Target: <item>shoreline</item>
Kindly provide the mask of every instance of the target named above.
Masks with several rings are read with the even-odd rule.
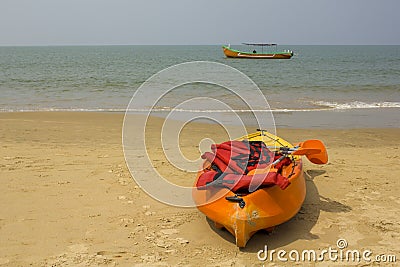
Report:
[[[200,265],[243,266],[267,264],[257,259],[257,252],[265,247],[277,250],[336,248],[336,242],[340,237],[347,240],[349,249],[370,250],[376,255],[380,254],[400,256],[400,217],[399,144],[400,128],[314,129],[277,128],[277,135],[293,143],[309,139],[321,139],[328,148],[329,160],[328,165],[314,165],[303,159],[307,188],[307,197],[299,213],[291,220],[279,226],[272,233],[258,232],[243,250],[237,248],[231,235],[225,231],[216,229],[196,208],[179,208],[166,205],[154,200],[139,188],[132,178],[125,164],[121,138],[123,115],[109,112],[15,112],[0,114],[0,148],[0,171],[1,175],[0,202],[0,266],[53,266],[76,265],[131,266],[135,264]],[[149,153],[155,169],[176,183],[185,182],[190,184],[195,180],[195,174],[182,172],[169,164],[163,157],[156,130],[162,127],[163,119],[152,116],[149,126]],[[179,142],[183,154],[189,158],[197,158],[200,154],[198,145],[203,138],[211,137],[218,141],[226,140],[223,131],[218,127],[194,122],[182,130]],[[276,260],[271,262],[280,265],[292,266],[294,262],[283,263]]]
[[[382,108],[378,109],[339,110],[296,111],[285,111],[273,112],[273,116],[276,129],[330,129],[334,130],[347,129],[393,129],[400,128],[400,120],[398,108]],[[76,114],[83,113],[115,114],[126,115],[126,110],[99,110],[56,110],[44,111],[29,110],[25,111],[0,111],[0,114],[14,114],[23,113],[27,114],[34,113],[74,113]],[[252,119],[247,119],[244,115],[244,122],[250,122],[246,127],[258,127],[251,124]],[[165,114],[153,114],[149,117],[165,118]],[[133,112],[134,115],[141,116],[147,115],[145,112]],[[182,121],[187,121],[184,117],[181,120],[177,115],[173,120]],[[224,122],[230,121],[228,117],[221,116]],[[207,113],[201,112],[197,115],[207,117]],[[199,123],[210,124],[215,123],[203,121]]]

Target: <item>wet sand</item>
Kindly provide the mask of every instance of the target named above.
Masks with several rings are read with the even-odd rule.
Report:
[[[330,247],[337,249],[336,242],[339,238],[347,239],[348,249],[367,250],[373,251],[371,258],[379,254],[400,256],[400,183],[399,128],[383,129],[278,129],[278,135],[292,142],[298,142],[307,139],[322,139],[327,146],[330,159],[327,165],[314,165],[304,160],[307,188],[306,200],[300,212],[291,220],[279,226],[271,233],[259,232],[249,242],[246,248],[240,250],[235,246],[233,237],[226,231],[214,229],[211,223],[195,208],[179,208],[166,205],[154,200],[141,190],[133,180],[125,164],[121,141],[123,115],[110,113],[48,112],[28,113],[0,113],[0,266],[132,266],[136,264],[161,265],[261,266],[270,263],[269,259],[264,262],[257,259],[257,252],[267,245],[269,249],[300,250],[309,249],[320,250]],[[222,131],[214,126],[197,124],[181,136],[180,141],[182,151],[190,158],[199,156],[198,141],[207,136],[220,135],[215,139],[222,142],[225,137]],[[191,184],[195,177],[184,173],[170,166],[162,154],[156,135],[146,140],[152,148],[149,152],[154,158],[154,166],[159,172],[176,180]],[[162,119],[154,119],[154,129],[160,129]],[[278,266],[285,264],[274,258],[273,263]],[[329,261],[328,265],[344,265]],[[289,260],[288,267],[296,264]]]

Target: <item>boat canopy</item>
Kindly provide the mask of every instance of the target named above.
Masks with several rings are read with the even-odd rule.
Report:
[[[245,45],[258,46],[277,46],[277,44],[275,43],[241,43]]]

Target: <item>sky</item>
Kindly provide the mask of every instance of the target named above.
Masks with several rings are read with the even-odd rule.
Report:
[[[305,45],[309,44],[327,45],[400,44],[400,0],[240,0],[74,0],[0,0],[0,45],[144,45],[148,44],[167,45],[239,44],[243,42],[272,42],[282,44]]]

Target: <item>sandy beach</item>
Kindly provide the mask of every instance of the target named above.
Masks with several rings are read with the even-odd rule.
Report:
[[[307,197],[301,210],[292,220],[277,227],[272,233],[260,232],[255,235],[244,249],[238,249],[234,243],[234,239],[227,231],[216,230],[196,208],[179,208],[166,205],[151,198],[136,185],[125,164],[121,140],[123,114],[79,112],[20,112],[16,113],[0,113],[0,266],[132,266],[141,264],[175,266],[263,266],[272,262],[258,259],[257,252],[265,248],[291,250],[336,248],[337,239],[346,239],[349,249],[362,250],[371,249],[373,260],[376,255],[395,255],[400,258],[400,183],[399,128],[375,129],[278,129],[277,134],[291,142],[297,142],[309,139],[322,139],[328,149],[329,161],[327,165],[314,165],[304,160],[307,188]],[[214,126],[198,124],[180,138],[182,151],[190,157],[199,157],[198,141],[207,136],[213,136],[221,142],[226,137]],[[159,172],[185,184],[192,184],[196,176],[189,176],[170,166],[161,153],[156,136],[147,140],[154,149],[148,153],[154,156],[155,167]],[[343,262],[322,262],[318,264],[343,266]],[[161,127],[162,119],[154,119],[155,130]],[[378,262],[360,262],[365,265],[379,265]],[[278,266],[286,264],[274,259],[272,263]],[[287,266],[304,263],[287,262]],[[222,134],[216,138],[214,132]]]

